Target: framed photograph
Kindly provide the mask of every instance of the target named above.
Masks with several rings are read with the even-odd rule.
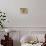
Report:
[[[28,14],[28,8],[20,8],[20,13],[23,14]]]

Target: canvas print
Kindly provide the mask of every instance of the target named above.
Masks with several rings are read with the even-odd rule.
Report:
[[[20,13],[24,14],[28,14],[28,8],[20,8]]]

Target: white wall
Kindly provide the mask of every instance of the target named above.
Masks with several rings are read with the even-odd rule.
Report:
[[[8,19],[8,21],[6,25],[8,27],[24,27],[22,26],[27,27],[36,27],[34,26],[39,27],[46,27],[46,0],[0,0],[0,9],[3,11],[5,11]],[[19,7],[20,9],[21,7],[25,7],[29,9],[29,14],[24,16],[21,14],[20,13]]]
[[[10,29],[13,31],[13,30],[16,31],[20,31],[20,37],[23,35],[28,33],[29,34],[32,32],[30,31],[46,31],[46,0],[0,0],[0,9],[5,12],[6,12],[7,17],[8,21],[6,24],[7,28],[8,27],[14,27]],[[20,14],[20,10],[19,10],[22,6],[22,8],[25,7],[29,9],[29,14],[24,16],[25,15]],[[15,36],[18,38],[17,32]],[[14,28],[16,27],[21,27],[19,28]],[[27,28],[22,28],[25,27]],[[43,32],[45,33],[46,33],[46,32]],[[31,27],[31,28],[30,29],[30,27]],[[9,29],[10,28],[8,28],[8,29]],[[38,32],[36,32],[36,33],[37,33]],[[13,37],[14,37],[14,36],[13,35]],[[17,38],[17,40],[18,40],[18,39]],[[15,43],[15,42],[14,41],[14,43]]]

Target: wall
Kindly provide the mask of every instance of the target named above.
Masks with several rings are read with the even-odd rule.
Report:
[[[0,0],[0,8],[1,10],[6,12],[7,17],[8,21],[6,25],[8,27],[46,27],[46,0]],[[20,14],[20,12],[19,8],[21,8],[22,7],[27,7],[29,10],[29,14],[24,16],[25,15]]]
[[[9,28],[14,27],[12,29],[16,31],[22,31],[22,32],[20,32],[22,35],[26,33],[26,34],[31,31],[42,31],[46,31],[46,0],[0,0],[0,9],[5,12],[6,12],[7,17],[8,21],[5,26]],[[29,10],[29,14],[24,16],[25,15],[20,14],[19,8],[21,8],[22,7],[27,7]],[[25,31],[28,31],[24,33],[23,32],[24,30]],[[17,29],[17,27],[18,27],[18,28]],[[21,27],[22,27],[22,28],[21,29]],[[16,35],[17,37],[17,34]],[[46,33],[46,32],[45,32],[45,33]]]

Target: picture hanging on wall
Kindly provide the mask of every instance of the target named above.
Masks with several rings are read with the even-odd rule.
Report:
[[[28,8],[20,8],[20,13],[23,14],[28,14]]]

